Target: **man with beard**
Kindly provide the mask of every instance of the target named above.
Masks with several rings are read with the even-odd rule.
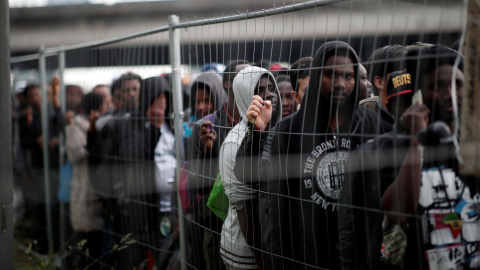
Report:
[[[237,178],[247,183],[259,183],[267,186],[269,226],[267,233],[262,231],[262,237],[267,250],[272,253],[273,268],[282,269],[309,269],[318,268],[337,269],[340,265],[336,251],[337,237],[337,215],[336,208],[342,189],[346,162],[351,151],[370,136],[377,134],[379,130],[376,113],[357,106],[360,93],[359,86],[358,57],[354,50],[345,42],[333,41],[322,45],[317,52],[312,63],[309,86],[299,111],[283,119],[276,127],[274,132],[264,132],[270,120],[272,113],[256,96],[247,113],[251,125],[239,151],[236,164],[235,171]]]
[[[456,52],[442,45],[409,50],[406,63],[407,70],[412,76],[413,91],[420,91],[426,104],[414,103],[399,117],[396,127],[397,134],[386,134],[366,144],[352,159],[352,166],[345,183],[340,220],[341,249],[348,251],[341,254],[343,269],[389,269],[396,267],[404,269],[477,269],[480,265],[478,261],[478,220],[480,200],[480,188],[478,180],[459,175],[453,138],[450,130],[454,130],[456,120],[453,113],[454,95],[460,103],[463,85],[463,57]],[[454,66],[458,59],[459,65],[456,73]],[[452,83],[455,87],[452,92]]]
[[[296,93],[293,89],[292,85],[290,81],[290,76],[281,74],[282,75],[277,75],[275,79],[279,88],[282,106],[282,117],[290,116],[293,112],[297,111],[297,106],[295,98],[294,93]]]

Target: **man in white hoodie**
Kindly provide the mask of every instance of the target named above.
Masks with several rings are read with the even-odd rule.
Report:
[[[268,70],[257,67],[247,67],[240,71],[233,83],[233,90],[235,97],[235,102],[242,119],[229,133],[220,149],[219,168],[225,192],[229,199],[229,207],[227,217],[222,228],[220,253],[228,269],[263,269],[263,262],[261,253],[254,252],[250,246],[254,246],[258,248],[253,242],[253,235],[247,233],[242,228],[241,223],[242,217],[237,216],[237,211],[243,208],[249,207],[249,202],[257,197],[258,190],[253,189],[237,179],[234,174],[235,161],[237,152],[244,137],[247,133],[248,128],[247,111],[254,96],[258,96],[265,100],[264,105],[267,109],[271,106],[274,116],[272,119],[280,120],[282,113],[280,102],[280,93],[273,75]],[[256,236],[256,240],[262,239]],[[243,237],[246,233],[247,237]]]

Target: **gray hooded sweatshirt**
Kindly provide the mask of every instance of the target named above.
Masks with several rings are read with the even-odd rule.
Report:
[[[236,178],[234,174],[235,161],[237,152],[248,128],[248,121],[246,115],[249,106],[255,93],[256,86],[262,76],[266,74],[270,77],[274,84],[277,97],[280,97],[280,93],[274,78],[272,74],[267,70],[259,67],[247,67],[239,72],[233,83],[233,90],[235,97],[235,102],[242,119],[229,133],[221,147],[220,151],[219,168],[225,192],[229,199],[229,207],[227,217],[223,224],[221,236],[221,247],[220,252],[225,263],[234,267],[246,269],[256,269],[257,267],[253,253],[247,244],[241,230],[237,215],[236,209],[243,207],[243,201],[253,199],[257,196],[257,192]],[[280,98],[278,98],[277,107],[275,112],[277,121],[280,120],[282,114],[281,109]]]
[[[226,92],[223,87],[222,78],[218,73],[212,70],[200,73],[193,83],[191,87],[190,97],[192,113],[196,113],[196,102],[195,98],[196,92],[201,84],[202,85],[208,87],[210,94],[211,101],[214,103],[214,111],[220,108],[225,104],[227,100],[227,96]]]

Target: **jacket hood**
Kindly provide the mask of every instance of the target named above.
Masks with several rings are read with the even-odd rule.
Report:
[[[208,87],[210,92],[210,96],[214,105],[215,110],[218,110],[227,100],[227,96],[226,92],[223,87],[222,78],[218,73],[212,70],[200,73],[191,86],[190,91],[190,104],[193,114],[196,110],[196,104],[195,95],[199,84],[202,84]]]
[[[172,124],[171,113],[173,112],[171,104],[172,104],[172,98],[170,84],[166,79],[160,76],[157,76],[144,79],[142,83],[142,91],[140,92],[141,112],[142,113],[141,117],[145,117],[146,110],[153,104],[160,94],[165,94],[167,99],[167,104],[165,112],[165,121],[170,127],[174,126]]]
[[[171,97],[171,89],[169,83],[165,78],[159,76],[147,78],[143,80],[143,88],[140,94],[140,98],[142,111],[144,114],[148,108],[155,100],[159,95],[163,93],[167,96],[167,106],[166,115],[169,115],[170,111]]]
[[[359,62],[357,54],[351,46],[344,42],[338,41],[331,41],[323,44],[317,51],[312,62],[312,68],[310,73],[308,90],[302,102],[300,110],[298,112],[297,117],[301,117],[304,124],[302,130],[309,133],[326,133],[329,128],[329,120],[332,112],[331,107],[330,100],[324,100],[320,94],[322,69],[327,59],[332,56],[345,56],[351,59],[354,65],[355,79],[355,84],[353,92],[347,99],[343,107],[348,111],[347,116],[348,120],[352,117],[358,105],[359,93],[359,79],[358,64]]]
[[[281,96],[275,79],[272,73],[267,70],[266,69],[254,66],[250,66],[243,69],[238,73],[233,82],[233,91],[235,98],[235,102],[238,110],[243,120],[247,121],[246,113],[252,101],[252,98],[255,94],[255,89],[257,84],[262,76],[266,74],[270,77],[274,84],[276,94],[278,98],[276,106],[276,112],[275,117],[272,117],[271,125],[273,125],[277,122],[281,120],[282,113]]]

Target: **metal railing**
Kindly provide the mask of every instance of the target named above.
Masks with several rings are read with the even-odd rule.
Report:
[[[169,16],[169,25],[159,27],[123,36],[85,43],[48,48],[41,48],[38,53],[10,58],[10,64],[20,63],[30,61],[39,61],[40,81],[42,89],[42,117],[43,139],[43,149],[48,149],[47,88],[47,78],[45,62],[45,57],[58,57],[58,74],[60,78],[60,98],[62,111],[65,112],[65,83],[63,79],[65,70],[68,65],[65,54],[70,51],[97,48],[155,34],[169,32],[169,60],[172,70],[172,86],[173,98],[175,137],[176,142],[182,142],[183,125],[182,127],[183,107],[181,72],[181,52],[180,29],[248,20],[311,9],[346,1],[342,0],[315,0],[306,2],[283,6],[270,9],[240,14],[186,22],[179,22],[179,17],[174,15]],[[47,223],[51,224],[50,193],[49,180],[50,176],[48,151],[44,151],[44,173]],[[182,143],[176,143],[176,179],[178,184],[182,166],[184,149]],[[185,233],[180,233],[180,243],[183,264],[181,269],[186,269],[186,244]],[[52,228],[48,227],[49,248],[53,249]],[[185,230],[184,218],[179,218],[180,232]],[[179,217],[185,216],[181,207],[177,207]],[[4,184],[0,190],[6,191],[12,188]],[[4,210],[1,208],[2,221],[1,225],[4,229],[3,220]],[[64,154],[63,145],[60,149],[60,153]],[[178,204],[181,205],[180,196],[178,196]],[[2,110],[11,107],[4,105]],[[8,204],[12,201],[8,201],[0,205]],[[7,91],[3,91],[5,96],[7,96]],[[3,113],[3,117],[9,114]],[[5,53],[0,50],[0,54]],[[3,82],[8,82],[4,78]],[[8,5],[4,3],[2,6]]]

